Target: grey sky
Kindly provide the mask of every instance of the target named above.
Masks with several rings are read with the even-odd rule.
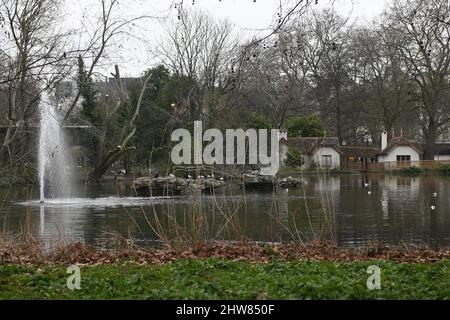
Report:
[[[184,0],[184,8],[199,8],[207,11],[217,18],[227,18],[235,24],[237,32],[246,36],[267,34],[267,28],[271,25],[279,7],[280,0],[238,0],[195,0],[195,5],[192,5],[192,0]],[[115,47],[109,59],[110,64],[120,63],[124,76],[137,76],[146,68],[155,63],[154,55],[151,51],[164,36],[164,32],[160,22],[148,20],[136,30],[136,34],[141,36],[145,41],[121,39],[119,44]],[[349,15],[360,24],[370,21],[382,12],[389,0],[320,0],[318,5],[312,4],[313,8],[324,8],[333,6],[337,11],[344,15]],[[130,16],[147,15],[164,17],[164,22],[177,22],[177,10],[169,7],[172,1],[166,0],[121,0],[120,16]],[[68,0],[69,4],[67,7],[68,19],[75,24],[81,20],[83,16],[88,16],[100,9],[98,2],[94,3],[90,0]],[[282,3],[287,2],[292,0],[282,0]]]

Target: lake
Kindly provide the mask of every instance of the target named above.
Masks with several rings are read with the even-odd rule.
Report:
[[[241,190],[237,185],[230,185],[213,195],[199,194],[174,197],[141,198],[134,195],[127,182],[123,182],[117,186],[113,183],[86,186],[84,197],[61,200],[50,200],[44,205],[39,204],[38,190],[26,188],[0,189],[0,232],[12,236],[27,232],[46,243],[81,241],[86,244],[107,247],[119,238],[130,239],[141,245],[160,245],[160,238],[182,241],[217,240],[236,241],[243,240],[273,242],[294,240],[335,239],[340,246],[359,246],[371,241],[379,241],[391,244],[399,244],[403,241],[442,247],[450,245],[450,178],[431,176],[414,177],[382,175],[368,175],[304,176],[305,183],[297,189],[282,189],[272,192]]]

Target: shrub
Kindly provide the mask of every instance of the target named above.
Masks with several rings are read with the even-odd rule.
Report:
[[[302,167],[305,163],[304,157],[303,156],[299,149],[290,147],[288,150],[286,163],[288,166],[295,167]]]
[[[324,125],[319,117],[315,116],[309,116],[305,117],[298,117],[292,118],[288,120],[285,126],[288,132],[289,137],[324,137],[326,133]]]
[[[256,129],[265,129],[269,130],[273,127],[272,126],[270,122],[265,115],[253,112],[250,116],[251,117],[249,125],[249,128]]]
[[[423,169],[420,168],[415,166],[410,166],[412,167],[404,168],[397,171],[401,174],[410,175],[416,175],[420,174],[424,172]]]
[[[439,168],[439,173],[443,175],[450,175],[450,165],[441,165]]]

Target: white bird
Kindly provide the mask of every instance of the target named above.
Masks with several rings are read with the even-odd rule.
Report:
[[[365,186],[366,188],[370,186],[369,185],[368,183],[365,183]]]
[[[188,179],[191,179],[194,178],[190,175],[188,175]]]
[[[370,191],[368,191],[368,195],[371,195],[373,193]]]
[[[437,192],[433,193],[433,197],[437,197],[437,193],[435,193]]]
[[[221,176],[220,181],[224,181],[224,178],[222,177]]]
[[[431,211],[432,209],[434,211],[436,208],[436,206],[432,205],[431,207]]]
[[[169,174],[169,178],[175,178],[175,175],[173,174]]]

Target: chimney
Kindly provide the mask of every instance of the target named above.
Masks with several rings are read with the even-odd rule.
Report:
[[[382,151],[386,149],[388,144],[388,135],[386,131],[385,130],[382,134],[381,139],[381,149]]]
[[[279,141],[283,140],[284,139],[286,141],[288,141],[288,135],[287,131],[280,131],[278,135],[279,139]]]

